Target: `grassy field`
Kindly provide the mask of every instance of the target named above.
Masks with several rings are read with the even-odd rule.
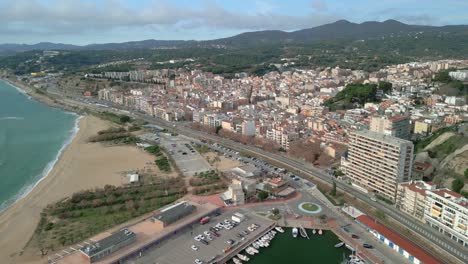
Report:
[[[72,196],[58,203],[48,206],[41,214],[41,220],[30,242],[38,248],[55,249],[67,245],[79,242],[107,229],[136,217],[152,211],[171,203],[184,196],[187,193],[183,178],[171,178],[167,179],[162,179],[152,185],[121,187],[107,186],[104,188],[76,193]]]
[[[468,137],[464,137],[463,135],[458,134],[451,137],[441,144],[440,144],[429,150],[429,155],[431,158],[435,158],[442,159],[446,157],[452,153],[456,150],[462,147],[466,144],[468,144]]]
[[[202,172],[195,175],[189,180],[189,184],[193,186],[192,193],[199,195],[209,195],[218,192],[227,188],[227,184],[224,182],[224,178],[217,171],[211,170],[212,171]]]

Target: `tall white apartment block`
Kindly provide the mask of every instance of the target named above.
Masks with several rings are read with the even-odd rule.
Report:
[[[428,191],[426,193],[425,222],[435,229],[468,248],[468,200],[459,194],[447,189],[438,189],[440,190]]]
[[[372,192],[390,200],[395,201],[397,192],[397,187],[398,183],[410,181],[413,159],[413,143],[410,141],[366,130],[351,133],[348,154],[348,165],[346,169],[349,178],[354,186],[366,192]]]

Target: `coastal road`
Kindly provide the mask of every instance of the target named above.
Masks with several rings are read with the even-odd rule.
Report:
[[[330,176],[324,173],[310,164],[278,154],[267,152],[256,147],[242,144],[231,140],[194,130],[185,126],[148,116],[144,114],[136,112],[129,112],[132,117],[141,119],[149,123],[163,127],[183,135],[194,138],[212,141],[238,151],[244,152],[248,152],[286,166],[303,173],[312,177],[316,177],[330,184],[334,181]],[[409,229],[425,238],[461,261],[461,263],[468,263],[468,258],[467,249],[430,227],[421,223],[409,216],[386,204],[370,200],[369,196],[361,192],[342,182],[336,181],[337,188],[361,200],[367,204],[384,212],[385,214],[398,221]],[[71,101],[76,105],[81,105],[99,111],[105,110],[102,108],[97,106],[92,103],[79,102],[74,100],[66,100],[67,102]],[[119,110],[115,110],[111,108],[104,109],[108,111],[123,114]],[[421,247],[431,252],[425,245],[417,244]],[[107,105],[112,106],[107,102],[99,102]],[[114,108],[120,107],[112,105]]]

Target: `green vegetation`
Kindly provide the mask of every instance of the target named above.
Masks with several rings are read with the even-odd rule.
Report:
[[[112,141],[117,144],[121,143],[126,144],[133,144],[139,142],[139,139],[135,137],[130,133],[125,130],[124,128],[118,127],[116,128],[111,128],[104,130],[98,131],[98,135],[88,138],[89,142],[95,142]]]
[[[457,178],[453,180],[451,184],[451,188],[454,192],[459,193],[460,193],[464,186],[464,181],[459,178]]]
[[[332,189],[330,193],[331,196],[336,196],[337,192],[337,186],[335,181],[333,181]]]
[[[390,205],[392,205],[395,203],[389,199],[379,195],[375,195],[376,198]]]
[[[316,211],[320,208],[315,204],[311,203],[305,203],[301,205],[302,208],[307,211]]]
[[[380,82],[379,85],[373,84],[361,84],[357,83],[349,84],[333,98],[330,99],[325,102],[324,105],[329,107],[331,111],[338,110],[355,108],[355,103],[361,106],[368,102],[381,102],[377,95],[377,91],[381,90],[385,93],[391,91],[391,83],[384,82]]]
[[[119,119],[120,123],[124,124],[130,122],[131,120],[131,118],[130,117],[126,115],[121,115]]]
[[[160,179],[152,185],[123,187],[105,186],[104,188],[79,192],[74,194],[69,198],[55,204],[50,205],[42,211],[40,221],[33,236],[30,243],[37,243],[39,248],[55,249],[61,246],[67,245],[79,242],[96,234],[114,226],[173,202],[185,195],[186,191],[184,184],[184,180],[180,178],[171,178],[169,179]]]
[[[166,156],[161,156],[163,157],[157,158],[155,162],[159,169],[164,172],[170,172],[171,170],[171,166],[169,161]]]
[[[104,111],[102,112],[93,112],[95,115],[102,119],[108,120],[117,124],[123,125],[124,124],[132,121],[129,116],[123,115],[118,115],[110,112]]]
[[[459,134],[455,134],[457,135],[452,136],[442,143],[428,150],[428,153],[431,158],[435,158],[442,159],[446,157],[450,154],[452,153],[459,148],[465,146],[463,145],[468,144],[468,137]]]
[[[125,72],[132,71],[136,70],[135,66],[131,64],[125,63],[123,64],[112,65],[108,66],[99,68],[93,68],[89,71],[92,73],[98,74],[104,72]]]
[[[264,191],[260,191],[257,193],[257,197],[259,201],[263,201],[268,198],[269,194],[268,192]]]
[[[374,214],[375,214],[376,217],[381,220],[384,221],[386,220],[386,214],[382,211],[379,209],[377,209]]]
[[[452,127],[446,127],[438,129],[436,132],[429,136],[423,139],[417,140],[413,143],[415,143],[415,147],[414,148],[416,153],[423,151],[426,146],[427,146],[434,140],[441,135],[446,132],[454,132],[456,131],[456,127],[454,126],[450,126]]]
[[[201,145],[195,144],[194,147],[200,154],[204,154],[210,152],[209,146],[208,148],[206,145]]]
[[[209,170],[211,171],[196,173],[193,178],[191,178],[189,182],[191,186],[201,186],[208,185],[220,182],[221,178],[218,172],[217,172],[213,170]]]
[[[468,85],[460,81],[452,79],[449,75],[449,72],[452,71],[456,71],[456,69],[449,69],[447,70],[443,70],[438,72],[433,79],[433,81],[438,82],[444,83],[450,85],[451,87],[456,88],[461,92],[466,92],[468,89]]]
[[[161,149],[158,145],[152,145],[154,146],[147,147],[144,149],[148,152],[156,156],[160,156],[162,154]]]

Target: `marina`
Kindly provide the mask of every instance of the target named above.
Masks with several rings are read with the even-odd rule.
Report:
[[[256,264],[279,263],[304,263],[308,262],[312,259],[318,263],[361,263],[359,262],[348,262],[351,251],[345,247],[335,247],[335,245],[340,242],[337,236],[330,232],[323,232],[322,236],[316,235],[312,235],[312,230],[303,228],[296,228],[296,230],[305,230],[308,239],[301,236],[293,237],[293,228],[285,227],[280,229],[284,231],[283,233],[275,229],[268,232],[257,240],[243,251],[240,254],[248,255],[249,261],[243,261],[237,256],[228,263],[251,263]],[[306,254],[303,252],[309,252]]]

